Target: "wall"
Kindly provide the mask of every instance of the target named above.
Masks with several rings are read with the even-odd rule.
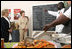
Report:
[[[29,28],[30,36],[32,36],[32,27],[33,29],[32,25],[33,27],[32,20],[32,6],[42,5],[53,4],[57,4],[58,2],[62,2],[60,1],[1,1],[1,11],[6,8],[10,9],[23,9],[25,12],[26,16],[28,16],[30,20],[29,25],[30,25]],[[14,21],[13,16],[14,18],[13,11],[14,10],[10,11],[13,12],[11,13],[12,19],[10,20]]]

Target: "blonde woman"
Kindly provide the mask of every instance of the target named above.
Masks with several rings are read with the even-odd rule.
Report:
[[[2,13],[1,22],[1,38],[4,38],[4,42],[8,42],[9,40],[9,33],[13,32],[12,31],[12,29],[10,27],[10,20],[8,18],[9,14],[9,10],[8,9],[4,9],[3,11],[2,9]]]
[[[27,35],[28,25],[29,19],[26,15],[25,17],[25,11],[21,11],[20,13],[21,17],[19,19],[18,24],[19,22],[19,27],[20,37],[20,41],[23,41],[24,39]]]

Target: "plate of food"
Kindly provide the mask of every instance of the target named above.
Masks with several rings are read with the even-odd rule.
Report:
[[[67,35],[68,34],[52,34],[52,37],[57,38],[63,37]]]
[[[52,42],[44,40],[34,40],[34,42],[33,40],[34,44],[32,44],[27,41],[27,43],[28,44],[24,45],[24,41],[18,43],[12,46],[14,47],[11,48],[57,48],[56,44],[55,44]]]
[[[63,46],[61,47],[63,48],[71,48],[71,45],[65,45]]]

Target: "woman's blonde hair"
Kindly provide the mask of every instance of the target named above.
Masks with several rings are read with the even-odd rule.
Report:
[[[6,15],[4,14],[7,13],[10,11],[8,9],[4,9],[3,11],[2,9],[2,16]]]

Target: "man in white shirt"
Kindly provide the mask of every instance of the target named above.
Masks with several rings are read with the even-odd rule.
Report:
[[[70,19],[71,19],[71,5],[70,8],[63,14]]]
[[[49,11],[48,9],[48,13],[54,16],[56,16],[56,18],[58,18],[60,14],[60,13],[64,13],[65,7],[64,8],[64,3],[63,2],[59,2],[58,5],[58,11],[57,12],[53,11]],[[63,24],[59,24],[61,25],[57,25],[55,29],[56,32],[62,32],[62,30],[64,26]]]
[[[64,12],[66,13],[60,13],[60,17],[59,15],[58,19],[54,20],[52,23],[48,24],[45,25],[43,29],[45,30],[43,31],[46,31],[50,28],[60,24],[63,24],[70,20],[71,20],[71,7],[68,7],[70,8],[66,11]],[[67,1],[68,4],[71,5],[71,1]]]

